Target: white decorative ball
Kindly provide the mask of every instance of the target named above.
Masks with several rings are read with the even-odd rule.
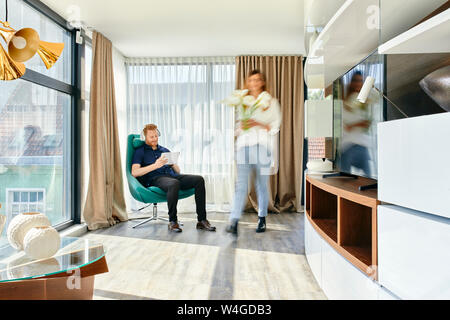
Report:
[[[29,212],[20,214],[13,218],[9,224],[7,231],[7,237],[12,247],[18,250],[23,250],[23,241],[25,236],[30,229],[36,226],[50,226],[51,224],[48,218],[44,214],[36,212]]]
[[[40,226],[38,227],[34,227],[29,230],[25,236],[23,243],[25,253],[29,256],[34,259],[42,259],[51,257],[57,252],[60,247],[60,236],[56,229],[50,226]]]

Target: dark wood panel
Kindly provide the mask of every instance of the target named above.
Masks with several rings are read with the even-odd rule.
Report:
[[[25,300],[23,299],[32,300],[37,300],[44,299],[45,295],[45,289],[46,283],[44,278],[39,280],[29,280],[21,281],[1,282],[0,285],[0,300]]]
[[[311,187],[311,207],[310,210],[312,219],[337,219],[337,197],[336,195],[323,190],[313,184]]]
[[[377,191],[372,189],[363,191],[358,191],[360,186],[372,184],[376,182],[376,180],[360,177],[357,179],[342,177],[323,178],[322,175],[307,175],[306,179],[313,185],[323,190],[334,194],[339,196],[371,207],[376,206],[379,202],[377,198]]]
[[[366,246],[342,246],[344,249],[357,259],[364,263],[365,265],[369,266],[372,264],[371,261],[371,253],[372,251],[370,247]],[[365,272],[368,270],[362,270]]]
[[[371,247],[372,237],[372,208],[341,198],[340,197],[339,210],[339,238],[338,244],[343,246],[346,245],[358,245]]]
[[[364,178],[353,179],[344,177],[336,177],[323,179],[322,175],[307,175],[306,179],[310,186],[310,196],[311,206],[309,210],[311,216],[307,216],[313,226],[322,237],[338,252],[352,264],[372,278],[377,279],[377,207],[380,202],[377,198],[377,190],[359,191],[359,186],[373,183],[375,180]]]
[[[66,276],[67,277],[30,279],[21,281],[1,282],[0,285],[0,300],[88,300],[92,299],[94,284],[94,276],[79,278],[78,282],[72,282],[71,278]]]
[[[308,214],[310,213],[311,195],[311,183],[308,181],[306,181],[305,190],[305,210]]]
[[[334,241],[337,242],[337,220],[335,219],[313,219],[313,220],[318,227],[329,237]]]
[[[370,268],[369,269],[370,265],[357,258],[354,254],[359,254],[350,248],[351,253],[345,249],[341,246],[337,244],[337,242],[332,239],[317,225],[315,221],[307,216],[307,217],[316,231],[333,247],[336,251],[361,271],[369,276],[373,277],[373,272]]]

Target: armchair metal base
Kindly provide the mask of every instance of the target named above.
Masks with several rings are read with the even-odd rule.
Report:
[[[141,225],[154,220],[158,220],[169,221],[169,219],[164,217],[158,217],[157,212],[157,203],[153,203],[153,213],[152,217],[148,218],[141,222],[131,227],[134,228],[135,228]],[[152,204],[150,204],[148,205],[143,207],[138,210],[139,211],[146,208]],[[181,226],[183,226],[184,225],[180,222],[177,223]]]

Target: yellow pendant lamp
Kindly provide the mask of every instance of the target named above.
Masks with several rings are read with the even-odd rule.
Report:
[[[26,69],[24,64],[19,62],[15,62],[8,54],[0,44],[0,80],[13,80],[19,78],[25,74]]]
[[[4,49],[0,44],[0,80],[13,80],[21,77],[25,73],[26,69],[24,64],[13,60],[8,53]],[[1,23],[7,28],[0,28],[0,34],[7,44],[11,40],[14,34],[14,30],[10,28],[8,23]]]
[[[47,69],[50,69],[55,63],[61,54],[64,47],[64,43],[56,43],[41,41],[37,32],[31,28],[24,28],[15,32],[8,44],[8,52],[12,59],[19,62],[24,62],[32,58],[36,52],[37,52],[43,61]]]
[[[24,28],[15,32],[12,37],[8,43],[8,52],[12,59],[19,62],[24,62],[32,58],[37,51],[39,47],[39,41],[40,41],[38,33],[34,29],[30,28]]]

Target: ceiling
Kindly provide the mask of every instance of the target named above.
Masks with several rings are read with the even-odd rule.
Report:
[[[41,0],[49,7],[67,20],[71,20],[76,16],[88,26],[100,32],[112,41],[113,45],[126,57],[160,57],[183,56],[230,56],[252,54],[282,55],[287,54],[305,54],[303,0],[228,0],[224,1],[214,0],[125,0],[77,0],[74,6],[74,0]]]

